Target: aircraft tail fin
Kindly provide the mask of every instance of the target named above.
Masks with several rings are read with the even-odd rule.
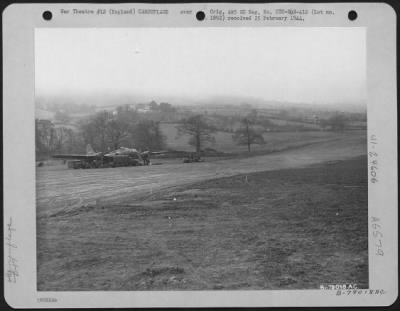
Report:
[[[86,148],[86,152],[88,155],[93,154],[95,153],[91,145],[89,143]]]

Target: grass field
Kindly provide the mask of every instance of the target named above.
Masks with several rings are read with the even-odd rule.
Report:
[[[321,283],[357,283],[360,288],[368,288],[367,193],[367,165],[366,156],[351,159],[314,164],[308,167],[249,173],[197,182],[159,191],[146,198],[128,200],[123,203],[112,203],[101,206],[86,206],[54,214],[50,217],[39,217],[37,221],[38,239],[38,290],[164,290],[183,289],[187,290],[240,289],[318,289]]]
[[[291,147],[294,147],[310,143],[332,140],[343,134],[329,131],[301,131],[299,132],[270,132],[263,135],[265,140],[266,144],[262,145],[252,145],[252,151],[273,151],[280,150]],[[176,128],[176,124],[161,124],[162,133],[166,136],[166,143],[168,148],[176,150],[189,151],[194,151],[194,147],[188,144],[189,136],[185,135],[179,136]],[[214,135],[216,142],[210,146],[218,151],[222,151],[228,153],[244,152],[248,150],[246,145],[236,145],[232,139],[232,133],[218,131]]]
[[[365,135],[353,131],[345,134],[339,134],[332,140],[306,144],[299,142],[303,146],[288,148],[286,143],[282,143],[284,151],[274,152],[244,152],[239,155],[219,157],[205,157],[203,163],[189,164],[183,164],[183,158],[169,159],[151,159],[154,165],[137,167],[122,167],[110,169],[101,169],[79,170],[68,169],[66,165],[60,165],[37,167],[36,174],[37,214],[39,218],[56,213],[60,210],[72,210],[83,205],[97,205],[105,202],[118,203],[152,193],[161,189],[169,189],[179,186],[220,177],[226,177],[239,174],[300,167],[322,162],[344,159],[366,154],[366,140]]]
[[[308,123],[293,121],[286,120],[280,119],[276,119],[272,118],[270,119],[271,123],[282,126],[286,125],[293,126],[298,126],[303,127],[307,129],[311,129],[318,130],[320,129],[320,125],[318,124]]]

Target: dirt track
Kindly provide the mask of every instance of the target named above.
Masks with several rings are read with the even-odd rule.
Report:
[[[37,169],[37,208],[38,216],[48,216],[62,209],[68,210],[80,206],[88,204],[99,204],[121,202],[127,199],[131,199],[138,195],[145,196],[159,190],[199,181],[245,173],[301,167],[316,163],[345,159],[366,154],[366,139],[358,134],[345,133],[342,137],[332,141],[315,144],[299,148],[266,155],[246,158],[222,160],[217,161],[192,164],[184,164],[180,163],[157,165],[146,167],[133,167],[108,169],[74,170],[62,168],[58,169],[42,167]]]

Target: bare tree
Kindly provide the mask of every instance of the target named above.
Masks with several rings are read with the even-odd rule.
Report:
[[[109,123],[111,119],[111,115],[109,112],[105,111],[101,111],[96,114],[93,120],[93,129],[95,132],[95,136],[97,136],[98,145],[98,149],[105,152],[107,143],[106,141]]]
[[[147,150],[154,151],[163,149],[165,145],[165,137],[162,133],[160,129],[160,123],[150,120],[142,120],[135,126],[131,133],[135,147],[136,147],[142,150]]]
[[[197,153],[200,153],[201,149],[207,142],[211,143],[215,142],[215,138],[211,135],[217,130],[215,128],[208,124],[203,115],[196,115],[183,120],[182,119],[182,123],[177,127],[178,131],[178,135],[189,134],[191,137],[188,144],[195,146]]]
[[[128,134],[130,134],[136,126],[139,120],[139,116],[137,112],[128,106],[119,106],[108,123],[107,132],[108,137],[111,144],[114,149],[117,149],[124,142],[130,144],[132,143],[132,136]]]
[[[54,124],[49,120],[42,120],[36,119],[35,122],[35,140],[36,150],[37,154],[47,154],[52,151],[51,150],[51,141],[52,131],[54,127]]]
[[[241,120],[241,127],[237,130],[233,136],[233,140],[238,144],[243,144],[247,145],[248,151],[249,153],[251,150],[251,144],[264,144],[265,142],[261,132],[257,130],[254,126],[256,122],[257,118],[257,111],[253,110],[250,114]]]
[[[81,136],[79,132],[77,132],[72,129],[66,127],[62,127],[56,126],[49,120],[41,120],[35,119],[35,135],[36,155],[40,157],[46,157],[53,153],[58,152],[63,152],[67,151],[74,152],[79,152],[82,148],[82,141],[78,138]]]
[[[104,111],[96,113],[96,114],[80,123],[80,128],[86,144],[90,144],[97,150],[105,152],[110,147],[116,149],[125,141],[129,138],[129,134],[132,128],[136,125],[138,118],[136,112],[127,106],[120,106],[113,112]]]
[[[327,120],[328,125],[330,126],[332,130],[337,131],[344,131],[344,130],[346,126],[346,122],[347,120],[344,114],[336,113],[335,115],[331,117]]]
[[[113,119],[108,122],[107,131],[108,137],[113,148],[115,149],[119,148],[122,140],[128,136],[128,124],[125,123],[120,120],[116,119]]]
[[[104,151],[106,150],[107,143],[106,138],[107,140],[107,129],[108,123],[111,117],[110,113],[106,111],[101,111],[88,118],[81,121],[79,125],[82,136],[84,139],[85,144],[91,144],[95,150]]]

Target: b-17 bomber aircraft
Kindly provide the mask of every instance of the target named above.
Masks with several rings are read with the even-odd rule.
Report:
[[[121,147],[115,150],[106,153],[102,152],[95,152],[91,146],[92,145],[87,145],[87,154],[56,154],[52,156],[54,158],[63,159],[68,161],[68,167],[76,169],[83,168],[81,169],[92,168],[99,168],[114,167],[127,166],[150,165],[150,154],[159,154],[162,152],[149,152],[151,151],[139,152],[138,150],[131,148]]]

